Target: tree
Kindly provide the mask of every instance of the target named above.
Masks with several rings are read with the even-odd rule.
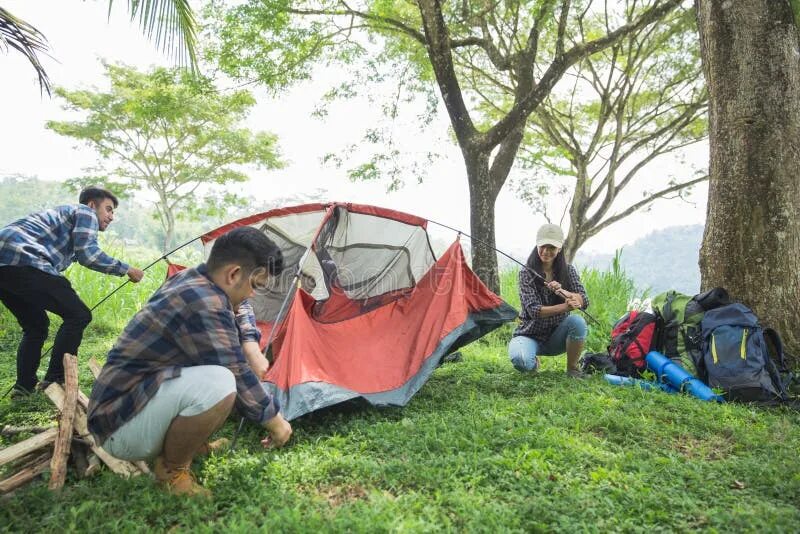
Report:
[[[536,210],[545,213],[548,220],[554,215],[549,210],[554,190],[570,199],[566,208],[570,225],[563,248],[569,262],[582,244],[597,233],[638,210],[645,209],[657,199],[686,194],[693,185],[708,179],[704,168],[697,175],[680,178],[668,177],[653,165],[665,156],[705,139],[707,131],[707,93],[702,77],[694,10],[679,10],[669,14],[656,24],[633,31],[608,48],[581,61],[568,71],[562,83],[536,109],[530,117],[518,158],[525,174],[513,182],[518,195]],[[571,41],[587,41],[589,35],[609,31],[612,20],[618,25],[632,22],[638,0],[628,0],[614,8],[609,7],[602,27],[597,27],[597,21],[586,21],[567,32]],[[487,108],[503,97],[502,86],[481,91]],[[646,191],[638,198],[623,203],[619,198],[626,189],[643,186]]]
[[[703,289],[719,286],[727,287],[733,298],[743,302],[754,310],[762,322],[778,330],[785,340],[788,352],[800,355],[800,334],[796,322],[800,290],[800,152],[797,141],[800,136],[800,42],[797,23],[788,0],[754,0],[747,2],[726,2],[714,0],[698,0],[696,4],[703,62],[710,96],[710,176],[707,220],[700,254],[701,284]]]
[[[569,42],[567,29],[585,19],[602,18],[590,1],[553,0],[496,2],[420,0],[414,3],[374,0],[357,9],[344,1],[293,2],[286,0],[253,0],[230,11],[218,32],[222,43],[219,53],[220,64],[230,75],[253,78],[278,87],[309,76],[309,65],[313,60],[338,61],[348,65],[361,55],[372,55],[377,62],[393,57],[421,75],[435,80],[464,160],[470,196],[470,213],[474,271],[496,292],[499,288],[495,242],[495,201],[514,164],[529,117],[572,65],[614,44],[628,34],[653,23],[678,7],[682,0],[651,0],[641,7],[632,21],[578,42]],[[472,79],[488,76],[500,81],[513,90],[513,96],[490,121],[477,106],[470,107],[477,97]],[[379,41],[384,47],[382,54],[373,53]]]
[[[155,38],[156,44],[171,52],[183,63],[189,63],[194,69],[196,65],[196,20],[187,0],[128,0],[132,20],[138,16],[141,28],[148,38]],[[47,38],[32,25],[0,7],[0,44],[7,49],[12,48],[23,54],[35,69],[38,77],[40,87],[50,93],[50,83],[46,72],[39,59],[39,54],[48,52]],[[109,15],[114,1],[109,0]]]
[[[273,169],[282,166],[277,152],[275,136],[264,132],[253,133],[238,126],[255,102],[249,92],[241,90],[223,94],[217,91],[210,80],[184,70],[157,68],[145,74],[124,66],[105,65],[111,85],[109,92],[56,88],[56,94],[65,100],[64,109],[88,113],[81,121],[49,121],[46,126],[59,134],[83,141],[98,152],[100,159],[99,173],[80,178],[77,183],[106,182],[111,188],[125,193],[145,187],[157,195],[155,207],[164,232],[164,251],[171,249],[177,217],[195,218],[240,203],[239,198],[217,186],[249,180],[236,166],[253,163],[259,167]]]

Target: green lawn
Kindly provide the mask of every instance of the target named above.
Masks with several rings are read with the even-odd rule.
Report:
[[[106,471],[86,482],[69,479],[62,493],[53,495],[42,480],[0,501],[0,529],[19,532],[64,530],[127,531],[171,530],[308,532],[313,531],[689,531],[797,531],[800,518],[799,416],[795,411],[702,403],[689,397],[610,386],[597,376],[582,383],[565,377],[563,357],[545,359],[540,374],[522,376],[512,368],[505,355],[504,336],[495,334],[464,349],[464,362],[443,365],[405,409],[379,409],[351,404],[295,420],[291,446],[281,450],[260,450],[260,430],[248,426],[235,453],[215,455],[194,465],[201,481],[215,493],[212,500],[192,500],[163,494],[146,476],[126,481]],[[54,413],[41,397],[18,403],[0,400],[0,424],[20,424],[47,421]],[[0,363],[3,391],[13,382],[13,336],[4,336]],[[102,356],[114,337],[85,342],[81,360],[93,354]],[[84,391],[89,389],[89,375],[85,367],[80,372]],[[236,423],[231,419],[220,434],[231,436]]]

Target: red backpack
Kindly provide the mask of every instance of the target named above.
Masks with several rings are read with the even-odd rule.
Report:
[[[624,315],[614,326],[611,333],[611,341],[608,350],[617,368],[617,374],[625,376],[639,376],[646,367],[645,357],[652,347],[657,346],[656,339],[657,331],[657,317],[650,313],[633,310]]]

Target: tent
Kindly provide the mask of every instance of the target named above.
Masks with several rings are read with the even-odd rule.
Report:
[[[365,205],[336,203],[312,204],[276,209],[237,220],[200,236],[207,256],[216,238],[233,228],[246,225],[259,229],[279,245],[284,255],[285,269],[270,288],[251,299],[262,336],[262,348],[271,352],[273,361],[265,386],[280,399],[284,416],[290,420],[318,409],[361,396],[374,405],[404,406],[423,385],[444,356],[517,317],[517,312],[489,290],[467,266],[458,238],[438,260],[430,244],[426,219],[393,210]],[[271,347],[264,347],[272,335]]]

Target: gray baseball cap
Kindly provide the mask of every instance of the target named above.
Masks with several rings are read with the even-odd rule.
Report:
[[[558,225],[552,224],[543,224],[537,232],[536,241],[537,246],[550,245],[560,248],[562,247],[564,240],[564,235],[562,230]]]

